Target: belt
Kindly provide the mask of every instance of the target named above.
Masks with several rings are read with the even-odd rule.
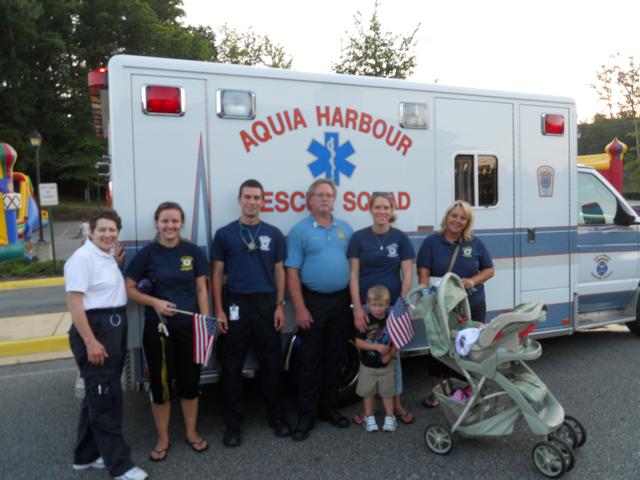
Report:
[[[120,307],[116,307],[102,308],[92,309],[86,310],[86,313],[97,314],[104,314],[108,313],[115,314],[122,314],[126,312],[126,306],[122,306]]]
[[[252,301],[257,301],[273,299],[276,295],[276,292],[270,293],[239,293],[227,292],[226,294],[227,298],[231,297],[235,297],[241,299]]]
[[[338,296],[343,294],[348,293],[348,288],[341,289],[341,290],[330,292],[320,292],[313,290],[309,288],[305,285],[303,284],[302,286],[302,290],[304,294],[320,296]]]

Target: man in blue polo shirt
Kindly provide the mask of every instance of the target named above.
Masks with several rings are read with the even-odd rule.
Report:
[[[291,434],[291,429],[283,415],[281,381],[281,348],[280,331],[284,324],[284,309],[285,273],[283,262],[285,258],[286,247],[283,235],[279,229],[260,220],[259,214],[264,203],[264,189],[257,180],[247,180],[240,185],[238,201],[241,209],[240,218],[219,229],[215,234],[212,251],[213,276],[212,281],[215,311],[224,334],[219,339],[224,410],[223,416],[226,428],[222,442],[227,448],[241,445],[241,428],[245,413],[242,384],[242,368],[251,345],[258,357],[269,424],[277,437],[284,437]],[[223,287],[225,274],[226,283]]]
[[[312,183],[307,193],[307,199],[311,214],[292,228],[287,239],[288,254],[286,262],[288,288],[295,310],[298,336],[301,341],[299,348],[298,421],[293,433],[293,440],[304,441],[315,424],[316,416],[338,428],[345,428],[349,426],[348,420],[336,410],[336,400],[341,368],[343,364],[352,324],[348,286],[350,269],[346,253],[352,230],[346,222],[335,218],[332,213],[337,193],[336,187],[330,180],[320,179]]]

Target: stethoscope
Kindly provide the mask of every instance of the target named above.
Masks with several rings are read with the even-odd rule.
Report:
[[[263,223],[259,222],[254,236],[248,228],[243,225],[239,220],[238,222],[240,230],[240,237],[242,241],[246,246],[249,253],[256,251],[258,247],[255,240],[260,230],[262,224]],[[248,237],[249,241],[245,238],[245,232]]]

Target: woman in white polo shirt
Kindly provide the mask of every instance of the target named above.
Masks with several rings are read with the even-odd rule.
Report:
[[[102,210],[93,215],[89,223],[90,229],[89,240],[71,256],[65,264],[64,271],[68,305],[73,324],[69,332],[70,346],[85,383],[86,393],[82,403],[74,455],[73,470],[99,469],[107,467],[112,477],[123,480],[143,480],[148,476],[145,471],[135,466],[131,458],[131,449],[126,445],[122,433],[122,393],[120,381],[126,351],[127,327],[125,308],[127,301],[124,279],[112,252],[115,248],[121,226],[121,219],[114,210]]]

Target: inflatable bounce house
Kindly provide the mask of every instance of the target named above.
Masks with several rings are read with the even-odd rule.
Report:
[[[29,244],[32,232],[39,227],[40,215],[34,196],[33,186],[28,176],[22,173],[13,171],[17,156],[15,149],[7,143],[0,143],[0,193],[2,197],[0,204],[0,261],[21,258],[29,254],[28,247],[25,251],[25,243]]]
[[[578,163],[595,168],[603,176],[622,194],[623,190],[623,158],[628,149],[626,144],[622,143],[615,136],[612,141],[604,148],[604,153],[600,154],[586,155],[582,155],[578,156]]]

